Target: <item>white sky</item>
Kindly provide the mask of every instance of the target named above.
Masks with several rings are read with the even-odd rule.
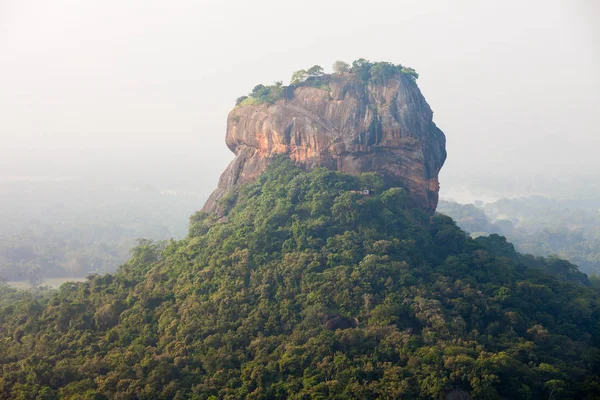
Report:
[[[418,83],[435,114],[434,120],[447,136],[448,159],[441,176],[442,184],[470,174],[517,175],[595,173],[599,171],[600,81],[600,2],[593,0],[446,0],[371,0],[287,1],[279,0],[227,1],[179,0],[0,0],[0,175],[72,175],[96,172],[177,176],[183,179],[196,179],[211,191],[220,173],[232,157],[224,143],[226,117],[236,98],[250,91],[255,84],[288,79],[294,70],[320,64],[328,70],[333,61],[362,58],[391,61],[414,67],[421,75]]]

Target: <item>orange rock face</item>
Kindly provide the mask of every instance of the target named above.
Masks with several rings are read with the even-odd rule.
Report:
[[[433,213],[437,205],[439,185],[438,174],[446,158],[444,133],[432,122],[432,111],[415,83],[400,73],[383,84],[363,83],[351,74],[326,76],[330,90],[309,87],[287,88],[286,97],[272,104],[238,106],[231,111],[228,117],[226,143],[237,156],[221,176],[219,185],[202,209],[206,212],[221,212],[217,201],[234,186],[255,180],[266,168],[274,156],[285,154],[303,169],[323,167],[347,173],[380,172],[389,185],[404,187],[415,205]]]

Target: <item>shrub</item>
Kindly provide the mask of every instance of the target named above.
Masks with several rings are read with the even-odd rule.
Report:
[[[236,101],[237,106],[253,105],[266,104],[264,103],[271,104],[283,97],[284,89],[281,82],[276,82],[275,84],[267,86],[260,84],[255,86],[251,92],[248,96],[243,96],[239,97]]]
[[[408,77],[413,83],[419,77],[418,73],[413,69],[409,67],[405,67],[400,64],[395,64],[388,62],[371,62],[362,58],[353,62],[351,72],[365,82],[372,82],[378,84],[382,84],[396,74],[401,73]]]

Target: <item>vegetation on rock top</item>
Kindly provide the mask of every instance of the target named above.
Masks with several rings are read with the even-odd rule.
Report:
[[[343,61],[336,61],[333,65],[334,74],[350,74],[354,75],[359,79],[365,82],[371,82],[375,84],[385,84],[385,82],[396,74],[402,74],[414,82],[420,76],[414,69],[397,64],[386,62],[371,62],[362,58],[354,61],[351,66]],[[236,105],[247,105],[272,104],[283,97],[285,92],[285,87],[280,80],[272,85],[266,85],[259,84],[247,95],[239,97],[236,101]],[[329,90],[328,81],[331,75],[325,73],[323,68],[319,65],[315,65],[306,70],[302,69],[294,72],[290,80],[290,87],[310,86],[320,88],[324,90]]]

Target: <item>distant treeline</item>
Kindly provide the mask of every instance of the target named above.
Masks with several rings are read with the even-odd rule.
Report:
[[[541,256],[555,255],[568,260],[579,266],[582,272],[600,274],[600,211],[598,207],[600,200],[558,200],[541,197],[528,197],[515,199],[504,199],[491,203],[463,204],[447,201],[440,201],[438,211],[452,217],[460,227],[474,236],[487,235],[491,233],[498,233],[506,236],[521,252]]]
[[[137,245],[139,238],[162,240],[186,236],[189,215],[201,206],[200,200],[194,196],[165,194],[151,187],[131,188],[99,187],[90,182],[27,182],[5,183],[0,186],[0,278],[9,281],[19,281],[28,280],[34,285],[42,283],[44,278],[85,276],[90,273],[100,273],[113,272],[129,258],[131,248]]]

